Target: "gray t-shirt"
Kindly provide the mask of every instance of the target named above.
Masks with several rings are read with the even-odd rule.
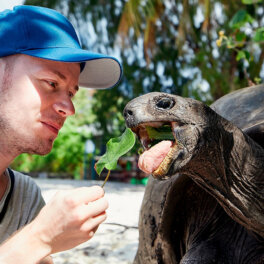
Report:
[[[25,225],[31,222],[37,215],[41,209],[45,204],[44,200],[41,194],[40,188],[36,184],[31,177],[18,172],[14,171],[7,172],[9,179],[8,186],[6,191],[3,197],[0,201],[0,214],[4,212],[3,217],[0,224],[0,244],[16,231]],[[12,172],[14,181],[13,188],[11,179],[12,177]]]

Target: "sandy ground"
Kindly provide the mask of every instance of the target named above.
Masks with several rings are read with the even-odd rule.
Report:
[[[132,263],[136,253],[138,244],[138,224],[139,212],[143,197],[145,188],[143,185],[134,185],[126,183],[107,182],[105,188],[105,194],[109,202],[109,208],[107,211],[108,217],[106,221],[100,226],[95,235],[91,240],[73,249],[53,255],[54,264],[104,264],[127,264]],[[48,179],[35,179],[42,190],[43,196],[47,203],[57,190],[70,189],[76,187],[84,186],[101,185],[102,182],[94,181],[83,181]]]

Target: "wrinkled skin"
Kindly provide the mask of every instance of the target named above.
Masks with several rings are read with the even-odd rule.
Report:
[[[264,263],[264,149],[258,144],[234,125],[219,115],[209,107],[195,100],[162,93],[150,93],[137,98],[128,103],[124,111],[127,126],[135,130],[141,124],[155,122],[177,122],[173,130],[178,142],[177,152],[167,174],[159,176],[157,180],[150,177],[142,205],[139,223],[139,245],[137,255],[134,263],[156,263],[160,264],[189,263],[235,263],[239,264]]]

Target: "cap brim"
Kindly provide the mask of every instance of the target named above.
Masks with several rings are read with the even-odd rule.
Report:
[[[50,60],[66,62],[85,62],[85,66],[80,75],[79,82],[79,86],[83,87],[95,89],[105,89],[110,88],[114,86],[120,81],[122,74],[122,68],[118,60],[112,57],[97,53],[93,53],[85,50],[80,49],[68,48],[47,48],[43,49],[36,49],[20,51],[19,53]]]

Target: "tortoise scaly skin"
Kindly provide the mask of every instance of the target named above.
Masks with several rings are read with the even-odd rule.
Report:
[[[264,135],[264,111],[261,110],[264,99],[263,85],[239,90],[218,100],[210,107],[198,101],[169,94],[153,92],[131,100],[124,109],[124,115],[127,126],[139,135],[146,125],[162,126],[170,124],[177,144],[172,156],[160,173],[150,176],[142,204],[139,222],[139,245],[134,264],[209,264],[214,263],[229,264],[257,264],[264,263]]]

